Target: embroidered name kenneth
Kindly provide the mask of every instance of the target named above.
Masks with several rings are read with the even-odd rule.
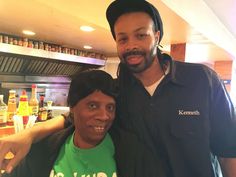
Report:
[[[197,110],[193,111],[190,111],[178,110],[178,115],[182,115],[191,116],[199,116],[200,114],[201,113]]]

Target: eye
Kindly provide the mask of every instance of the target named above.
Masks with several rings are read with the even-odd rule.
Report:
[[[137,33],[137,38],[140,39],[145,39],[147,36],[147,34],[143,33],[139,33],[138,35]]]
[[[127,37],[121,37],[117,39],[118,43],[121,44],[125,43],[127,41]]]
[[[107,105],[107,110],[110,112],[114,112],[116,107],[115,108],[115,104],[111,104]]]
[[[92,102],[88,104],[88,108],[92,110],[92,109],[96,109],[97,107],[98,106],[94,103]]]

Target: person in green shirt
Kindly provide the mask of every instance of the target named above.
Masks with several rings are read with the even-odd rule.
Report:
[[[111,137],[107,132],[111,126],[115,117],[116,105],[116,89],[112,77],[106,72],[98,70],[93,70],[80,73],[72,78],[68,95],[68,105],[70,108],[70,115],[69,115],[72,125],[68,126],[66,129],[45,138],[32,146],[29,153],[10,174],[4,173],[3,176],[18,177],[64,177],[62,176],[69,177],[91,177],[95,176],[104,177],[116,177],[116,166],[114,158],[114,146]]]

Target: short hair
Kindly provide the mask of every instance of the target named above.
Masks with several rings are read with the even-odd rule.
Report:
[[[73,107],[82,99],[86,97],[95,91],[100,91],[109,96],[110,96],[116,100],[117,94],[117,90],[113,80],[112,76],[105,72],[101,70],[87,70],[89,71],[85,71],[75,74],[72,78],[69,90],[67,101],[67,103],[69,107]]]

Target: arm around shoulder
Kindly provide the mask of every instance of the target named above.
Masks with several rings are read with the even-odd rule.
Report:
[[[30,137],[33,141],[31,142],[36,142],[49,135],[63,129],[65,126],[65,120],[64,116],[58,116],[54,118],[47,121],[38,123],[34,126],[32,128],[28,129]]]
[[[12,171],[14,167],[16,167],[19,162],[26,156],[30,149],[32,143],[36,142],[47,136],[64,128],[65,122],[65,118],[62,116],[58,116],[54,118],[44,122],[38,123],[34,126],[28,129],[26,129],[16,134],[8,136],[9,137],[0,138],[0,169],[5,169],[8,173]],[[12,152],[14,155],[14,157],[6,162],[5,157],[8,152]]]

